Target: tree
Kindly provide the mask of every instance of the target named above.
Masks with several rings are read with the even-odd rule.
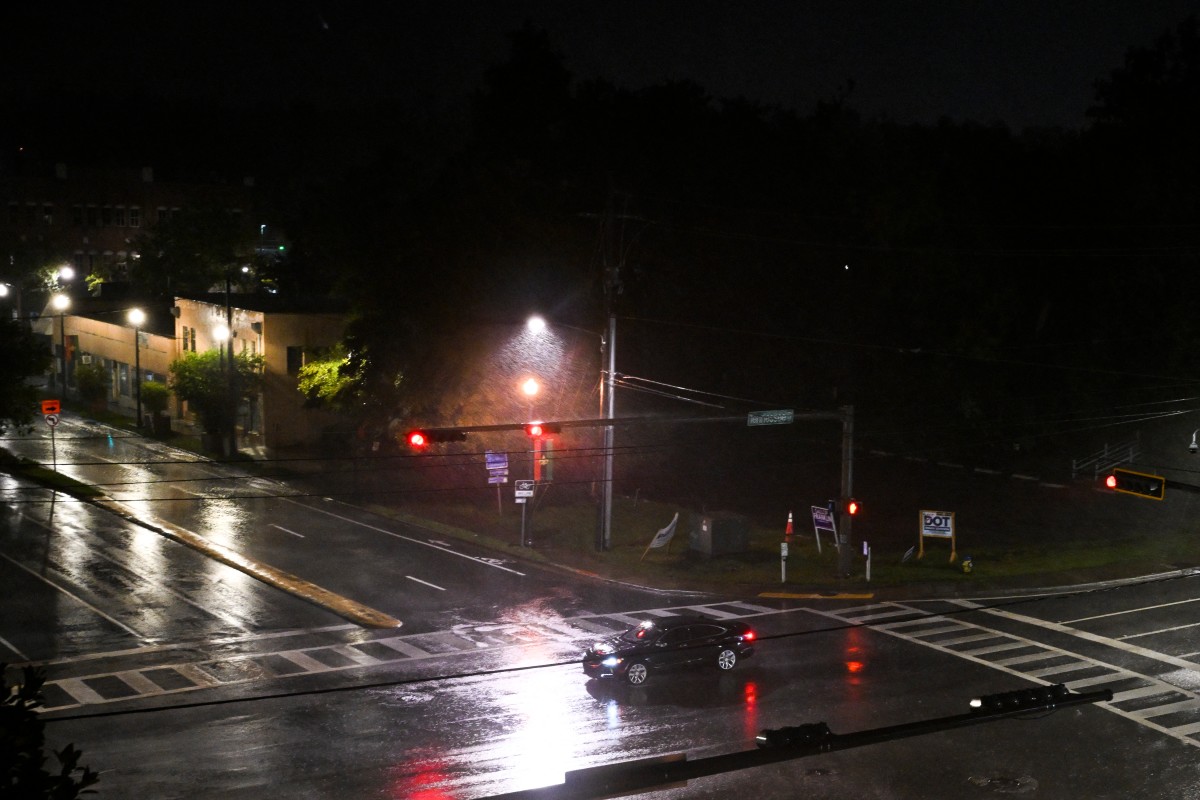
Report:
[[[229,431],[234,421],[231,399],[248,400],[256,396],[259,390],[264,359],[261,355],[240,354],[234,357],[233,386],[220,349],[212,349],[201,353],[189,352],[169,365],[172,389],[181,400],[186,401],[197,414],[206,433],[214,435]]]
[[[50,363],[50,354],[48,349],[37,341],[17,320],[1,320],[0,325],[0,432],[10,425],[28,425],[32,420],[37,408],[37,389],[27,380],[45,372]]]
[[[156,296],[167,297],[180,292],[209,290],[215,285],[221,285],[229,271],[236,266],[252,263],[255,258],[255,241],[239,215],[219,207],[201,207],[184,210],[168,219],[159,222],[138,240],[138,248],[142,256],[133,263],[131,280],[140,288]]]
[[[362,395],[362,373],[354,369],[343,345],[339,344],[327,352],[323,357],[309,361],[300,368],[298,388],[310,405],[325,407],[337,410],[346,410]]]
[[[71,800],[83,794],[94,794],[88,787],[98,782],[98,774],[85,766],[79,766],[81,752],[70,744],[53,753],[61,766],[55,775],[46,769],[44,724],[36,710],[44,703],[41,688],[45,679],[40,670],[27,666],[23,668],[23,683],[10,687],[7,682],[7,664],[0,663],[0,781],[3,797],[24,798],[47,798],[51,800]]]

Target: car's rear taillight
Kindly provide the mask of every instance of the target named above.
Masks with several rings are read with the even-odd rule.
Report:
[[[747,630],[742,636],[743,641],[753,641],[755,638],[755,633],[751,630]]]

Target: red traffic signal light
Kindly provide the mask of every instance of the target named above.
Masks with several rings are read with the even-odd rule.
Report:
[[[431,429],[421,430],[417,429],[409,432],[406,436],[407,443],[414,449],[422,449],[432,443],[465,441],[468,432],[457,429]]]
[[[1166,479],[1161,476],[1138,472],[1122,468],[1115,468],[1106,476],[1105,483],[1106,487],[1114,491],[1162,501],[1165,495],[1165,487]]]
[[[846,501],[846,513],[851,516],[857,515],[860,509],[860,504],[855,498],[851,498]]]
[[[525,434],[531,438],[538,438],[559,433],[561,430],[561,424],[555,423],[534,422],[524,425]]]

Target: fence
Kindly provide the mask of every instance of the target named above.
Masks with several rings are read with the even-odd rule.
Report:
[[[1105,444],[1102,449],[1083,458],[1072,460],[1072,478],[1076,478],[1090,469],[1093,478],[1098,478],[1100,474],[1120,464],[1133,462],[1137,460],[1140,454],[1140,434],[1136,434],[1131,440],[1114,445]]]

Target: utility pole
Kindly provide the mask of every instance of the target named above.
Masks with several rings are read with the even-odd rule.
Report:
[[[229,429],[228,434],[228,452],[227,457],[231,458],[237,453],[236,426],[236,419],[237,407],[235,386],[236,366],[234,362],[234,354],[231,299],[231,275],[227,266],[225,278],[225,302],[226,326],[228,331],[227,342],[227,351],[228,355],[227,364],[227,404]]]
[[[840,415],[842,423],[842,448],[841,497],[839,503],[839,519],[837,529],[838,577],[849,577],[852,573],[851,529],[853,517],[847,509],[847,502],[853,495],[853,424],[854,408],[850,405],[840,407]]]
[[[605,389],[604,396],[605,405],[603,417],[609,422],[603,427],[604,449],[605,457],[603,483],[603,504],[600,541],[597,550],[607,550],[611,548],[614,442],[615,397],[616,319],[610,308],[607,333],[605,339],[607,366],[604,378]]]

